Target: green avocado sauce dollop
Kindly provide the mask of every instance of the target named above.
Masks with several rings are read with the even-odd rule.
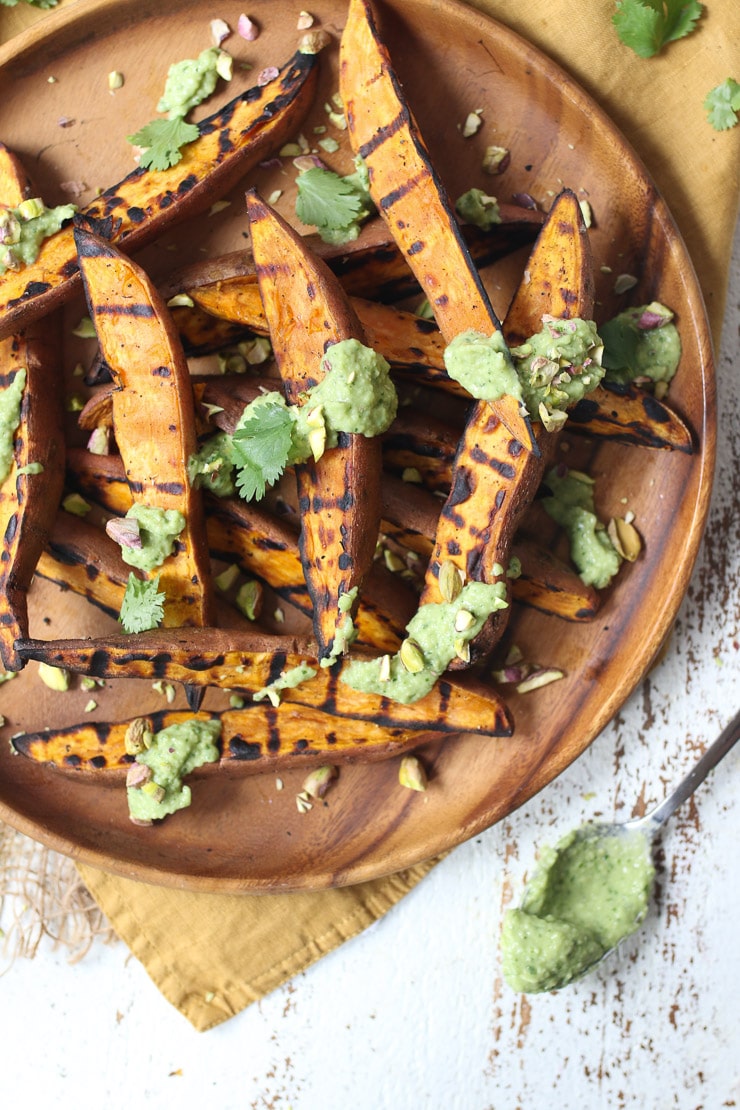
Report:
[[[671,382],[676,372],[682,351],[679,333],[673,321],[673,312],[658,301],[650,304],[629,308],[601,326],[600,333],[604,343],[603,362],[606,380],[620,384],[627,384],[638,378],[646,378],[654,382]]]
[[[141,548],[122,546],[121,552],[124,562],[143,571],[150,571],[161,565],[168,556],[172,554],[176,540],[183,530],[186,523],[184,515],[177,510],[167,510],[138,503],[134,503],[125,515],[138,521],[142,544]]]
[[[506,393],[523,402],[532,419],[545,421],[554,413],[561,413],[594,389],[601,382],[604,373],[601,364],[602,342],[593,322],[577,318],[561,320],[545,314],[542,329],[523,344],[509,350],[501,333],[496,331],[490,337],[474,331],[466,331],[455,337],[445,350],[444,359],[449,376],[460,383],[473,397],[494,402]]]
[[[157,112],[167,113],[170,119],[185,117],[189,111],[211,95],[215,89],[219,75],[218,68],[219,57],[223,53],[216,47],[209,47],[201,52],[196,59],[185,59],[169,66],[164,92],[157,105]]]
[[[412,671],[404,664],[402,652],[366,661],[353,661],[342,675],[340,680],[357,691],[377,694],[403,704],[413,703],[427,694],[458,653],[459,648],[476,637],[489,617],[498,610],[507,608],[506,589],[504,582],[491,583],[470,582],[463,587],[456,601],[422,604],[407,626],[408,639],[419,649],[423,661],[420,669]],[[460,613],[470,615],[461,622]]]
[[[182,781],[189,773],[206,763],[216,762],[220,757],[217,743],[222,728],[219,720],[202,720],[195,718],[185,722],[171,725],[154,735],[150,747],[136,756],[135,762],[149,768],[152,777],[140,786],[127,786],[129,813],[132,819],[144,823],[163,818],[191,804],[191,788]]]
[[[17,270],[36,261],[42,242],[58,231],[66,221],[72,218],[77,210],[76,205],[70,204],[47,208],[39,197],[22,202],[17,208],[5,208],[0,205],[0,274],[10,270]]]
[[[15,432],[20,422],[22,398],[26,382],[26,368],[19,368],[10,383],[0,391],[0,482],[4,482],[10,472],[14,456],[14,444]]]
[[[582,836],[573,830],[553,848],[545,848],[536,872],[528,885],[520,908],[507,911],[502,928],[502,970],[507,983],[516,991],[535,993],[559,989],[582,974],[616,944],[636,930],[646,915],[654,877],[654,870],[646,837],[640,831],[604,835],[594,828],[593,835]]]
[[[583,582],[597,588],[605,588],[618,571],[622,561],[595,511],[593,488],[595,482],[586,475],[575,471],[560,473],[559,468],[554,468],[546,475],[544,484],[552,495],[541,498],[541,504],[546,511],[564,530],[569,541],[571,557]]]

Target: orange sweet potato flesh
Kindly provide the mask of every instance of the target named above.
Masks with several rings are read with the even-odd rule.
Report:
[[[438,578],[441,565],[448,560],[460,568],[468,579],[490,582],[497,581],[508,566],[513,540],[523,513],[536,493],[556,437],[536,424],[540,455],[527,452],[511,436],[505,435],[488,405],[481,401],[474,405],[458,448],[450,493],[442,509],[421,602],[440,601]],[[528,280],[520,284],[503,325],[507,341],[516,342],[539,331],[544,313],[563,318],[576,317],[591,318],[593,307],[593,283],[590,247],[576,196],[567,190],[556,198],[528,261]],[[501,610],[490,619],[471,647],[471,662],[487,655],[503,633],[510,610]]]
[[[387,50],[379,37],[372,6],[364,0],[351,0],[340,49],[340,87],[352,148],[363,158],[368,170],[370,193],[426,295],[446,343],[467,328],[489,335],[501,327],[459,230],[450,199],[429,158],[424,142],[404,97]],[[490,407],[521,444],[530,446],[531,432],[515,398],[504,396]]]
[[[266,334],[268,330],[253,268],[244,262],[238,274],[221,279],[212,277],[222,264],[227,274],[237,266],[224,257],[191,269],[184,277],[191,280],[183,286],[195,303],[195,308],[177,308],[172,312],[189,355],[195,356],[221,349],[236,341],[239,325],[256,334]],[[569,430],[634,446],[692,453],[692,433],[678,414],[651,394],[633,387],[599,386],[569,412]],[[368,343],[390,362],[396,378],[465,398],[469,396],[460,384],[446,374],[443,356],[445,343],[435,323],[406,311],[358,296],[351,296],[350,301],[360,321]],[[355,281],[362,272],[359,268],[351,272]],[[203,272],[211,279],[203,283]]]
[[[14,434],[13,457],[9,473],[0,486],[0,535],[2,539],[0,558],[0,658],[6,671],[18,669],[23,665],[15,650],[15,640],[28,634],[27,592],[38,560],[48,539],[62,492],[65,448],[62,401],[63,392],[59,359],[61,320],[55,315],[30,325],[24,331],[0,340],[0,389],[10,384],[20,369],[25,369],[26,379],[20,410],[20,422]],[[0,203],[14,208],[33,193],[32,185],[18,158],[0,143]],[[41,468],[38,473],[29,472],[28,467]]]
[[[327,450],[317,461],[310,460],[295,467],[301,518],[300,551],[306,582],[313,604],[314,630],[322,655],[331,651],[338,626],[344,619],[338,608],[340,596],[360,587],[373,561],[380,519],[381,440],[377,437],[341,434],[338,446]],[[301,405],[304,392],[324,376],[322,360],[328,347],[351,338],[364,342],[362,328],[338,282],[323,262],[308,252],[300,236],[255,194],[248,194],[247,203],[255,265],[275,355],[289,402]]]
[[[186,361],[171,318],[147,275],[112,245],[80,228],[75,231],[87,299],[102,350],[118,387],[113,393],[113,413],[116,438],[133,500],[141,505],[182,512],[186,522],[171,555],[145,577],[159,576],[159,590],[165,594],[164,626],[208,625],[213,623],[210,569],[201,494],[190,485],[186,462],[197,448],[193,395]]]
[[[225,770],[251,774],[331,763],[367,762],[396,755],[423,742],[441,737],[437,732],[382,725],[372,721],[339,718],[319,709],[287,703],[274,707],[269,704],[256,703],[241,710],[230,710],[220,713],[169,711],[157,711],[146,716],[154,732],[193,720],[220,720],[222,727],[220,745],[222,756],[218,763],[204,765],[193,772],[192,778],[202,778]],[[50,764],[62,771],[93,775],[97,784],[110,777],[111,785],[120,783],[132,761],[125,749],[125,736],[129,722],[87,722],[70,728],[17,735],[12,740],[13,750],[40,763]]]
[[[19,641],[19,650],[24,658],[36,659],[80,673],[101,678],[155,678],[197,686],[214,686],[253,694],[275,681],[283,673],[304,663],[316,671],[315,676],[293,688],[281,691],[281,701],[316,708],[335,716],[375,722],[386,727],[403,727],[422,731],[468,732],[484,736],[510,736],[513,727],[507,709],[490,687],[474,682],[440,680],[429,694],[411,705],[400,705],[378,695],[356,692],[341,681],[342,670],[350,664],[340,661],[331,668],[322,668],[310,646],[286,637],[272,637],[261,633],[192,628],[180,630],[156,630],[135,635],[81,640]]]
[[[105,238],[124,245],[127,252],[150,242],[167,227],[206,211],[216,198],[233,187],[244,174],[295,131],[314,98],[317,74],[316,56],[297,53],[276,79],[263,88],[252,87],[199,125],[200,137],[183,148],[183,158],[174,168],[158,171],[137,168],[82,209],[76,219]],[[68,299],[79,287],[78,266],[72,227],[68,225],[44,241],[36,261],[17,271],[7,271],[0,276],[0,339]]]

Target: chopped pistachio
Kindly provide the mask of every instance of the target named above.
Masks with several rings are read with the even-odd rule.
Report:
[[[124,745],[126,753],[135,756],[150,747],[153,739],[153,731],[149,718],[139,717],[134,719],[128,724],[124,738]]]
[[[72,330],[72,334],[80,338],[96,338],[96,331],[92,319],[88,316],[83,316],[77,325]]]
[[[283,190],[277,189],[269,194],[268,199],[268,203],[271,205],[275,205],[282,195]]]
[[[400,645],[399,654],[400,660],[403,666],[409,673],[416,674],[421,672],[425,666],[425,661],[423,653],[418,644],[410,638],[405,638]]]
[[[490,145],[485,149],[482,165],[482,171],[490,175],[495,175],[502,174],[508,168],[510,161],[510,152],[507,148],[495,145]]]
[[[84,712],[89,713],[93,711],[97,708],[98,704],[94,699],[90,699],[86,704],[84,708]]]
[[[73,515],[81,517],[85,517],[91,509],[90,505],[79,493],[72,493],[65,496],[62,501],[62,506],[63,510]]]
[[[469,138],[476,134],[482,125],[481,110],[477,110],[468,114],[462,126],[462,134],[464,138]]]
[[[613,518],[608,522],[607,533],[618,554],[629,562],[635,562],[642,548],[642,543],[640,535],[632,523],[625,518]]]
[[[381,657],[379,668],[379,673],[378,677],[380,682],[387,682],[390,680],[391,664],[391,659],[390,655],[386,654]]]
[[[460,632],[465,632],[475,623],[476,619],[473,613],[465,609],[459,609],[455,617],[454,626],[455,631]]]
[[[231,202],[227,200],[218,200],[211,205],[208,212],[209,217],[215,215],[231,206]]]
[[[118,71],[111,71],[108,75],[108,89],[112,92],[124,86],[124,77],[122,73]]]
[[[324,765],[313,770],[303,782],[303,792],[312,798],[317,799],[323,798],[329,789],[333,780],[337,777],[338,771],[336,767],[331,765]]]
[[[300,145],[294,142],[290,142],[281,147],[278,153],[282,157],[294,157],[299,156],[302,152]]]
[[[420,484],[422,481],[422,476],[420,471],[415,467],[406,467],[402,472],[402,481],[412,484]]]
[[[440,592],[444,600],[451,603],[459,596],[462,590],[463,586],[459,570],[455,564],[450,561],[445,561],[440,566],[438,578]]]
[[[36,218],[42,215],[46,209],[43,200],[38,197],[24,199],[18,206],[17,211],[23,220],[28,221]]]
[[[401,558],[395,553],[386,548],[383,551],[383,556],[385,565],[388,570],[394,573],[400,572],[405,568],[405,564]]]
[[[97,679],[87,676],[83,676],[80,680],[80,687],[86,691],[91,691],[104,685],[104,681],[101,679]]]
[[[634,276],[630,274],[621,274],[617,276],[614,285],[614,292],[618,294],[626,292],[634,287],[638,284],[638,279]]]
[[[151,797],[154,802],[160,802],[164,799],[165,793],[165,788],[157,784],[153,779],[149,779],[149,781],[145,782],[141,787],[142,792]]]
[[[87,450],[92,454],[103,456],[110,454],[110,436],[111,432],[109,427],[105,425],[100,425],[93,429],[88,440],[87,446]]]
[[[58,668],[50,665],[44,662],[39,662],[38,673],[40,678],[49,689],[59,692],[65,692],[69,690],[70,686],[70,672],[64,668]]]
[[[296,26],[298,30],[307,30],[312,27],[315,21],[313,15],[307,11],[300,10]]]
[[[280,624],[284,623],[285,618],[284,613],[282,609],[278,607],[275,611],[273,615],[275,621]]]
[[[129,766],[126,778],[126,786],[129,788],[140,789],[152,779],[152,773],[151,768],[144,764],[136,762]],[[138,754],[132,752],[128,754]]]
[[[42,473],[44,470],[43,464],[39,462],[32,462],[24,466],[18,468],[17,473],[19,475],[34,475]]]
[[[244,583],[238,591],[235,600],[236,607],[251,621],[256,620],[261,606],[263,594],[263,589],[261,584],[255,580],[251,580]]]
[[[336,139],[330,136],[328,136],[318,141],[318,146],[328,153],[335,153],[339,148],[339,144]]]
[[[152,685],[152,689],[166,698],[167,702],[171,704],[174,700],[175,696],[175,690],[174,686],[161,680],[156,680]]]
[[[305,792],[296,795],[296,806],[299,813],[305,813],[311,810],[313,807],[309,797]]]
[[[232,564],[214,578],[214,582],[218,589],[226,593],[235,583],[239,575],[239,568],[236,564]]]
[[[245,704],[245,699],[238,695],[232,694],[229,699],[229,703],[230,707],[236,709],[240,709],[244,708]]]
[[[548,668],[534,671],[523,680],[516,685],[516,691],[521,694],[535,690],[565,677],[565,673],[561,670],[556,668]]]
[[[329,121],[340,130],[347,130],[347,123],[346,118],[343,112],[337,112],[331,111],[329,114]]]
[[[464,663],[469,663],[471,658],[470,645],[468,640],[459,637],[454,640],[455,655]]]
[[[66,403],[66,410],[71,413],[82,411],[85,405],[84,399],[78,394],[72,394],[68,396]]]
[[[282,791],[284,787],[284,783],[281,778],[277,777],[275,781],[275,786],[277,791]]]
[[[244,352],[248,365],[259,365],[270,359],[272,352],[272,348],[269,339],[263,337],[259,337],[244,346]]]
[[[400,761],[398,778],[401,786],[420,792],[426,791],[428,782],[428,778],[425,770],[417,756],[404,756]]]
[[[210,21],[210,28],[212,40],[215,46],[220,47],[221,43],[232,33],[229,25],[222,18],[215,18]]]
[[[231,55],[224,51],[220,51],[216,60],[216,71],[221,78],[226,81],[230,81],[233,75],[233,59]]]
[[[180,293],[173,296],[166,302],[168,307],[194,307],[194,301],[187,293]]]

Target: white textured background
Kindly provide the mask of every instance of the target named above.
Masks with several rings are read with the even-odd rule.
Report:
[[[665,830],[659,850],[659,883],[655,907],[644,927],[617,956],[584,981],[559,993],[523,998],[501,984],[498,945],[502,907],[519,896],[538,845],[553,841],[583,819],[629,817],[638,798],[649,807],[684,773],[740,706],[740,398],[740,239],[738,234],[719,365],[719,460],[709,526],[703,549],[666,658],[584,756],[555,783],[502,824],[456,850],[385,919],[287,985],[216,1030],[200,1035],[162,998],[123,944],[97,944],[82,962],[71,967],[63,954],[43,946],[34,960],[19,960],[0,977],[0,1108],[30,1105],[79,1110],[169,1106],[230,1108],[392,1110],[421,1107],[433,1110],[582,1110],[635,1107],[715,1110],[740,1104],[740,799],[740,744]]]

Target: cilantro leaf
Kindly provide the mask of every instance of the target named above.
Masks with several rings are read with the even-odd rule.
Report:
[[[158,591],[159,577],[149,580],[141,580],[131,571],[127,584],[119,616],[119,620],[127,633],[138,633],[158,627],[162,620],[165,594]]]
[[[156,119],[147,124],[139,131],[127,138],[132,144],[145,148],[140,159],[140,167],[164,170],[177,164],[182,158],[181,147],[197,139],[200,133],[198,126],[186,122],[181,118],[171,119]]]
[[[281,396],[275,393],[267,393],[246,407],[233,436],[234,455],[237,468],[236,484],[241,496],[247,500],[260,499],[264,496],[266,485],[274,483],[282,474],[289,460],[293,443],[294,416]]]
[[[631,321],[618,316],[599,327],[599,335],[604,345],[601,364],[605,371],[605,376],[608,381],[629,382],[633,376],[637,362],[638,338],[637,330]]]
[[[696,0],[617,0],[616,9],[612,19],[620,41],[641,57],[648,58],[657,54],[666,44],[684,37],[693,31],[703,11],[703,5]]]
[[[726,130],[736,125],[740,118],[740,84],[732,78],[727,78],[724,82],[712,89],[707,95],[704,101],[704,105],[709,123],[717,130]]]
[[[362,204],[362,198],[351,182],[331,171],[316,167],[301,173],[297,179],[298,195],[296,202],[296,212],[300,220],[304,223],[322,228],[337,230],[348,227],[358,218]]]

